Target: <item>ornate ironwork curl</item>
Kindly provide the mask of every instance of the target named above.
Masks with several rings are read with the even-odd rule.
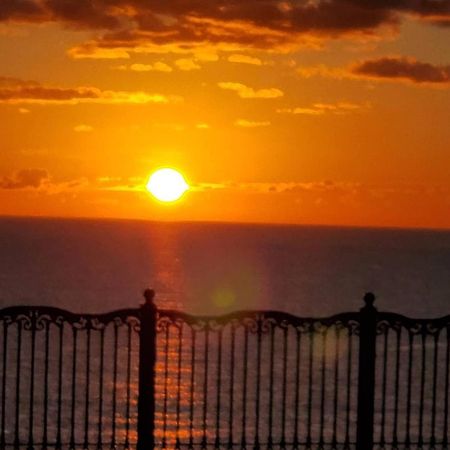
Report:
[[[157,331],[160,332],[164,330],[170,325],[176,325],[177,321],[181,321],[196,331],[218,331],[228,326],[235,329],[242,327],[253,333],[268,333],[271,329],[276,328],[285,329],[289,327],[294,327],[299,333],[308,333],[312,332],[321,333],[333,326],[343,329],[347,329],[350,335],[359,334],[359,313],[345,313],[323,318],[302,318],[288,313],[276,311],[240,311],[220,316],[196,316],[173,310],[158,310]]]
[[[102,330],[108,325],[112,323],[116,326],[123,326],[130,323],[134,331],[139,331],[139,309],[123,309],[102,314],[78,314],[54,307],[17,306],[5,308],[0,310],[0,321],[6,322],[7,324],[20,323],[24,330],[29,331],[33,330],[38,331],[44,330],[51,324],[61,328],[65,323],[78,330],[84,330],[88,329],[97,330]]]
[[[388,328],[397,331],[397,332],[402,328],[406,329],[411,335],[430,335],[434,336],[439,335],[441,331],[449,326],[450,322],[450,315],[435,319],[416,319],[407,317],[399,314],[394,313],[378,312],[377,334],[383,334]]]

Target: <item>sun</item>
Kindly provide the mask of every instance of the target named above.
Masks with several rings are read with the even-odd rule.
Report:
[[[146,186],[147,190],[158,200],[162,202],[173,202],[181,198],[185,192],[189,189],[189,186],[181,173],[174,169],[170,168],[165,168],[155,171],[150,177]]]

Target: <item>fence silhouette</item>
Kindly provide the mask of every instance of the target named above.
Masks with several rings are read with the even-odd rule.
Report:
[[[337,448],[364,450],[376,448],[448,448],[449,414],[450,316],[437,319],[412,319],[396,314],[376,311],[373,293],[364,295],[365,306],[358,312],[343,313],[327,318],[300,318],[287,313],[270,311],[244,311],[221,316],[193,316],[177,311],[157,309],[153,301],[154,291],[146,290],[144,303],[140,308],[120,310],[105,314],[75,314],[55,308],[18,306],[0,310],[0,448],[54,449],[98,449],[109,448],[147,450],[153,448]]]

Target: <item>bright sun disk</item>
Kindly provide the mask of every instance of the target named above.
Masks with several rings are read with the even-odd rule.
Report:
[[[164,168],[156,171],[151,175],[146,186],[147,190],[158,200],[164,202],[172,202],[178,200],[189,188],[189,186],[181,173],[176,170],[169,168]]]

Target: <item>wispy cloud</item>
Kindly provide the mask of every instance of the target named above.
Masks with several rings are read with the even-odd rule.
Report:
[[[305,78],[320,77],[326,78],[341,79],[349,78],[351,74],[347,68],[343,67],[330,67],[323,64],[320,64],[315,66],[303,66],[298,68],[297,71],[298,74]]]
[[[416,84],[450,85],[450,65],[436,65],[429,63],[421,62],[414,58],[402,57],[382,57],[382,58],[366,60],[355,64],[350,70],[356,76],[378,80],[410,82]]]
[[[304,115],[319,116],[331,113],[331,114],[342,115],[358,112],[369,109],[371,104],[367,103],[361,104],[349,102],[338,102],[336,103],[316,103],[308,107],[280,108],[275,111],[278,113],[283,114]]]
[[[308,67],[301,67],[297,69],[297,73],[305,78],[318,77],[337,79],[360,79],[364,80],[397,82],[408,83],[418,85],[444,87],[450,86],[450,65],[440,65],[423,62],[411,57],[399,56],[386,56],[378,58],[365,60],[354,63],[344,67],[330,67],[323,65]]]
[[[136,63],[129,65],[122,65],[115,67],[119,70],[128,70],[136,72],[164,72],[168,73],[173,71],[172,67],[165,63],[160,61],[159,61],[152,64],[148,64]]]
[[[236,63],[240,63],[259,66],[263,65],[263,62],[259,58],[241,54],[233,54],[228,57],[228,61],[231,62]]]
[[[188,71],[197,70],[201,69],[201,66],[196,63],[193,59],[185,58],[180,58],[182,59],[177,59],[174,63],[180,70],[184,71]]]
[[[141,104],[158,103],[162,104],[173,103],[181,101],[181,97],[140,91],[122,91],[104,90],[94,87],[77,87],[73,88],[46,86],[36,82],[4,77],[0,77],[0,103],[17,104],[35,104],[44,105],[59,104],[74,105],[82,103],[111,104]]]
[[[282,97],[285,94],[280,89],[276,88],[269,88],[255,89],[245,85],[241,83],[231,82],[219,82],[218,85],[221,89],[235,91],[241,98],[250,99],[258,98],[265,99],[270,99]]]
[[[234,124],[239,127],[249,128],[253,128],[270,126],[271,122],[269,121],[253,121],[242,119],[237,119]]]
[[[204,122],[199,122],[201,123],[197,123],[195,126],[197,129],[204,130],[210,129],[211,127],[208,123]]]
[[[0,177],[0,189],[6,189],[10,190],[21,189],[36,189],[40,187],[49,180],[49,175],[46,169],[32,168],[28,169],[23,169],[16,172],[10,176],[4,176]]]
[[[78,124],[80,125],[76,125],[73,129],[75,132],[79,132],[81,133],[85,132],[89,132],[93,131],[94,128],[90,125],[84,124]]]

